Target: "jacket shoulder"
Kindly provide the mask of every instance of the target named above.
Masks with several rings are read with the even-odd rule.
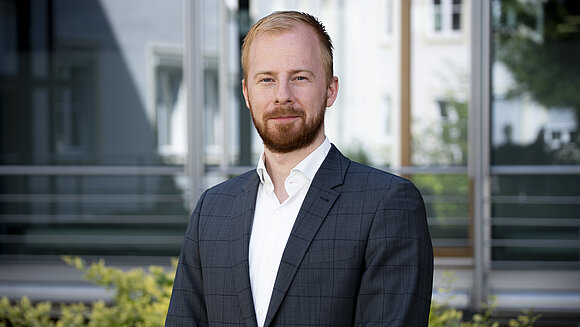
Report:
[[[255,171],[249,171],[220,183],[206,190],[197,201],[196,207],[194,210],[194,215],[226,216],[237,198],[241,196],[245,193],[253,191],[256,192],[259,178]]]
[[[251,170],[239,175],[213,186],[204,192],[207,195],[216,195],[235,196],[243,192],[246,186],[254,180],[259,179],[255,170]]]
[[[387,171],[382,170],[352,161],[351,161],[345,177],[345,183],[357,183],[363,186],[380,189],[388,189],[397,184],[409,184],[414,187],[413,183],[407,179]]]

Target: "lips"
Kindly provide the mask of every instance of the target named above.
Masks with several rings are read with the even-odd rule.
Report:
[[[295,119],[300,118],[300,116],[294,115],[292,116],[283,116],[269,118],[272,120],[279,121],[289,121]]]
[[[290,121],[297,118],[304,118],[304,111],[300,110],[296,110],[291,108],[285,107],[280,107],[264,115],[264,120],[288,121]]]

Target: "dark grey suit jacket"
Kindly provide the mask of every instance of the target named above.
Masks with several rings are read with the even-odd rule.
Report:
[[[314,179],[300,210],[283,254],[264,326],[427,326],[432,288],[433,254],[422,197],[414,185],[406,179],[350,161],[333,146]],[[249,243],[259,179],[256,171],[250,171],[214,187],[203,193],[191,217],[182,248],[165,326],[257,326],[250,284],[248,259]]]

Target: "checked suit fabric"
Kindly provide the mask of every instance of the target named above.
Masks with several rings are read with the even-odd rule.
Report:
[[[433,271],[433,252],[422,198],[416,187],[406,179],[350,161],[333,146],[314,178],[299,212],[281,260],[264,326],[427,326],[432,289]],[[257,326],[249,278],[248,249],[259,179],[256,171],[250,171],[205,191],[191,216],[182,247],[165,326]]]

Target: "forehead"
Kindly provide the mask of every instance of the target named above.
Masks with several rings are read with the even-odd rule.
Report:
[[[268,65],[276,65],[307,64],[310,66],[322,66],[322,51],[320,43],[314,30],[309,26],[298,25],[289,30],[260,32],[256,35],[249,50],[249,54],[248,58],[249,62],[250,70],[257,69],[261,66]]]

